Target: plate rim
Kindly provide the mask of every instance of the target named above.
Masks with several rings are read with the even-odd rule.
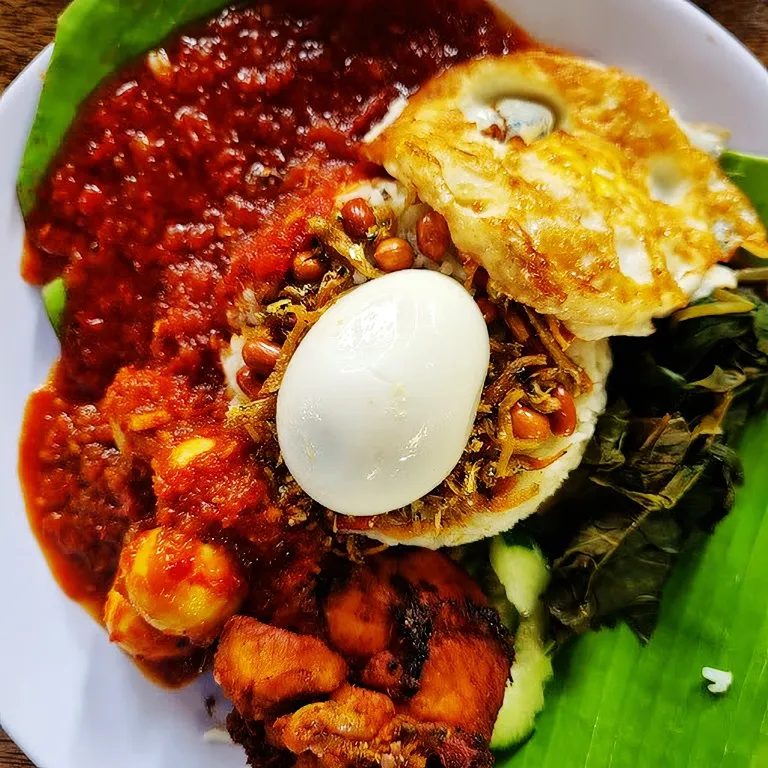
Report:
[[[645,0],[647,13],[654,15],[661,13],[679,13],[687,24],[693,24],[716,36],[723,44],[719,56],[733,55],[737,57],[739,67],[749,71],[762,85],[768,98],[768,70],[743,42],[719,22],[690,0]],[[15,722],[12,710],[7,707],[0,714],[0,724],[14,744],[39,768],[55,768],[55,764],[41,761],[41,746],[44,742],[44,732],[26,732],[28,728],[24,722]],[[54,45],[50,43],[39,51],[0,94],[0,118],[18,93],[28,88],[30,80],[36,76],[43,77]],[[630,4],[638,0],[621,0],[620,5]],[[71,600],[61,590],[60,597],[67,601]]]

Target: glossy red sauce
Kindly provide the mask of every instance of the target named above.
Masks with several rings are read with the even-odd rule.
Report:
[[[39,284],[63,274],[68,290],[61,359],[46,386],[30,398],[21,448],[21,472],[32,524],[65,591],[100,615],[105,593],[110,588],[126,528],[133,523],[173,525],[202,538],[224,541],[236,550],[252,581],[247,610],[290,625],[300,621],[280,594],[299,593],[322,545],[317,527],[287,521],[288,511],[276,505],[268,476],[254,459],[248,442],[225,427],[226,399],[218,353],[229,337],[225,311],[242,284],[283,277],[304,236],[286,215],[299,192],[316,191],[311,206],[329,206],[323,185],[345,175],[367,172],[358,162],[358,141],[398,95],[411,93],[427,78],[455,62],[486,53],[500,53],[527,44],[526,38],[480,3],[412,0],[325,2],[306,0],[231,9],[175,35],[151,61],[140,59],[103,84],[84,106],[42,189],[28,225],[29,250],[23,268],[25,278]],[[216,440],[216,450],[190,468],[172,469],[151,436],[117,448],[114,426],[134,417],[172,442],[203,434]],[[169,681],[179,679],[178,671],[159,671]],[[279,565],[291,556],[292,570]]]

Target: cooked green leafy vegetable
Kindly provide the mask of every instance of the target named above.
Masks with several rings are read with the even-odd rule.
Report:
[[[709,534],[734,504],[734,489],[742,480],[741,464],[733,448],[749,414],[764,409],[768,400],[768,348],[767,304],[752,290],[738,289],[727,300],[742,302],[752,310],[728,315],[708,314],[721,301],[717,295],[696,304],[699,314],[681,322],[677,316],[659,323],[655,335],[641,339],[616,339],[613,345],[615,364],[609,386],[611,402],[586,453],[580,476],[568,494],[537,521],[537,537],[553,562],[552,582],[546,596],[551,614],[563,626],[577,633],[622,619],[646,642],[656,625],[662,589],[681,551],[701,534]]]
[[[27,215],[34,205],[36,190],[75,116],[78,107],[97,85],[127,60],[148,50],[166,37],[174,28],[204,15],[225,4],[224,0],[74,0],[59,17],[54,49],[35,118],[25,150],[18,180],[18,194],[23,213]]]
[[[63,278],[59,277],[46,284],[42,289],[42,297],[46,313],[53,328],[57,335],[60,335],[62,321],[66,303],[67,295],[66,287]]]

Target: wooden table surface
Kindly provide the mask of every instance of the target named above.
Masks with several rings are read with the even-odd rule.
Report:
[[[57,15],[66,5],[68,0],[0,0],[0,91],[2,91],[35,54],[51,40]],[[768,0],[699,0],[698,5],[711,14],[749,47],[764,63],[768,64]],[[0,768],[34,768],[1,729],[0,730]]]

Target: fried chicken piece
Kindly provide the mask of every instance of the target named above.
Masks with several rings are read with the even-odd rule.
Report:
[[[430,643],[429,656],[423,667],[418,692],[400,710],[418,721],[446,723],[480,735],[490,740],[498,709],[489,709],[489,702],[502,699],[506,677],[501,678],[497,661],[494,655],[493,641],[487,638],[459,635],[454,637],[436,638]]]
[[[449,768],[480,768],[493,762],[487,745],[502,700],[510,663],[510,642],[496,612],[489,607],[481,591],[461,568],[440,553],[402,548],[371,557],[364,564],[346,567],[331,583],[324,606],[329,644],[349,661],[336,677],[316,665],[323,664],[323,654],[337,655],[319,640],[292,634],[272,651],[261,636],[280,631],[240,617],[229,622],[216,658],[216,675],[242,715],[231,735],[245,748],[253,765],[261,764],[266,748],[288,750],[303,768],[354,768],[373,765],[423,767],[437,762]],[[291,680],[304,673],[302,690],[275,681],[282,675]],[[312,673],[329,684],[321,691],[305,683]],[[251,641],[237,638],[253,625],[260,628]],[[249,720],[263,718],[265,744],[259,741],[259,727]],[[225,680],[222,671],[231,664],[236,655],[235,673]],[[316,644],[306,649],[299,647],[304,640]],[[273,673],[278,652],[280,673]]]
[[[368,567],[354,569],[344,588],[331,591],[324,609],[331,643],[343,653],[358,657],[369,657],[385,650],[388,646],[394,628],[392,610],[396,597],[394,590],[383,584],[380,578]]]
[[[406,549],[403,554],[385,553],[382,557],[385,562],[389,562],[397,573],[426,596],[432,595],[443,600],[464,601],[469,600],[479,605],[487,605],[487,599],[480,588],[465,571],[440,552],[423,549]]]
[[[296,712],[279,718],[266,729],[271,743],[279,743],[297,755],[309,751],[321,756],[327,752],[341,753],[349,742],[370,742],[396,717],[395,707],[391,699],[383,694],[350,685],[345,685],[333,693],[329,701],[315,703],[304,706]]]
[[[373,765],[390,766],[405,765],[411,768],[424,768],[431,758],[437,758],[445,767],[472,766],[476,768],[487,765],[490,758],[482,738],[469,735],[458,729],[423,724],[398,714],[390,697],[350,685],[346,685],[332,695],[329,701],[306,705],[296,712],[277,719],[266,730],[267,741],[272,744],[281,744],[298,756],[296,765],[311,768],[341,768]]]
[[[395,699],[402,699],[418,687],[417,681],[409,678],[404,669],[402,664],[390,650],[384,650],[371,657],[361,674],[361,681],[365,686],[385,693]]]
[[[489,737],[493,719],[488,724],[489,701],[501,700],[508,666],[507,655],[498,651],[504,646],[503,631],[497,617],[479,588],[460,567],[440,553],[426,550],[404,550],[383,554],[356,568],[332,589],[326,604],[326,618],[331,642],[344,653],[355,657],[368,657],[360,677],[363,684],[404,702],[416,694],[413,704],[418,719],[428,719],[462,727]],[[441,718],[438,711],[452,701],[450,712]],[[445,676],[444,663],[451,672]]]
[[[228,621],[221,636],[214,663],[214,677],[240,713],[247,719],[256,720],[265,719],[279,704],[329,693],[340,687],[346,680],[348,669],[344,660],[317,638],[298,634],[262,623],[249,617],[236,616]]]

